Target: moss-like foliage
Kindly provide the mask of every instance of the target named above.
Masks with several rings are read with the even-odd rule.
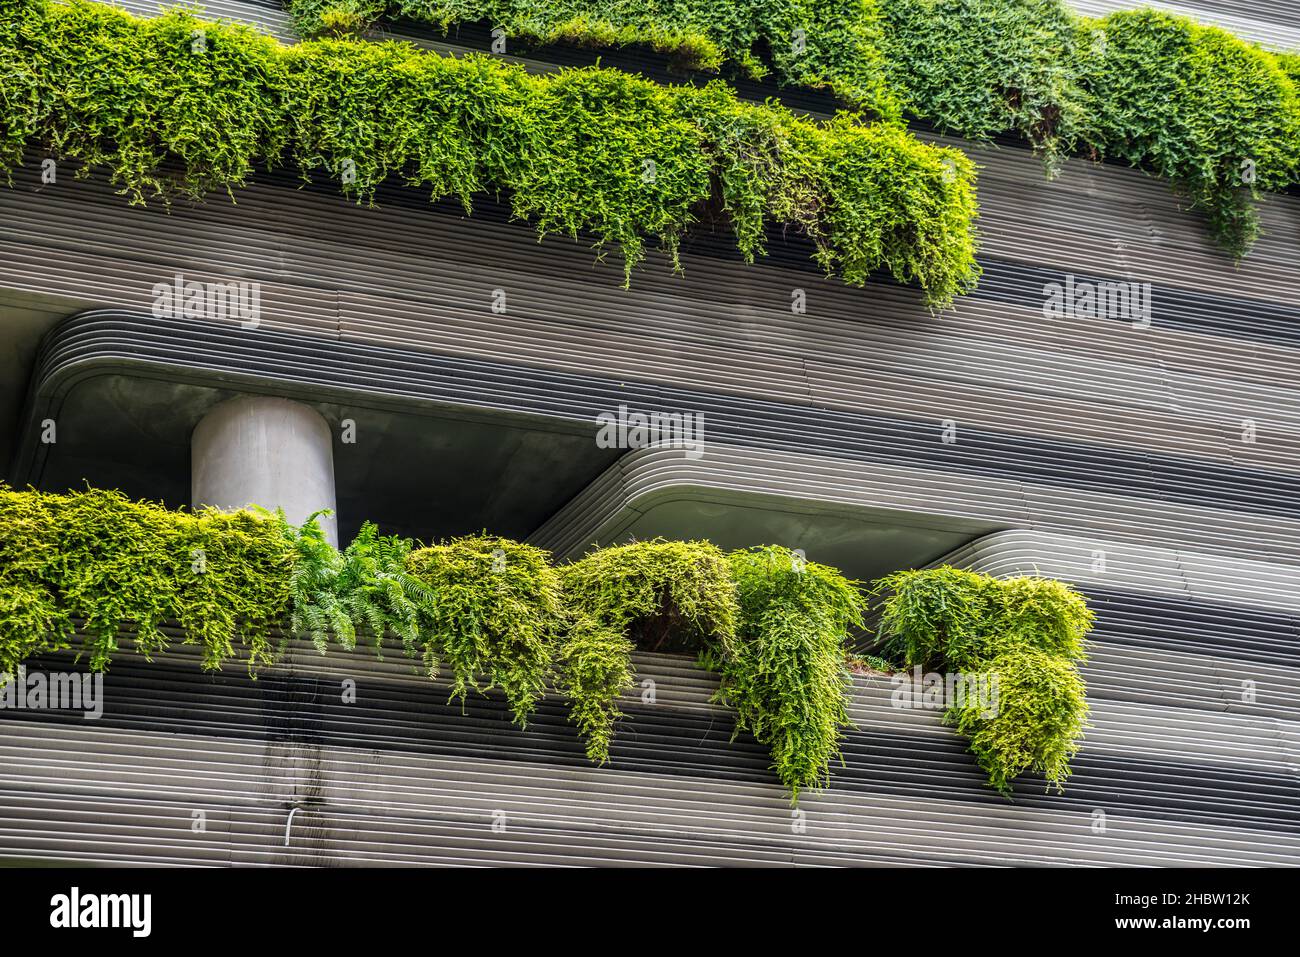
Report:
[[[1025,647],[1073,660],[1084,656],[1084,639],[1094,618],[1083,597],[1061,581],[1023,576],[1003,579],[948,566],[928,570],[900,572],[879,580],[875,591],[889,596],[882,609],[880,629],[890,639],[885,649],[907,667],[918,665],[927,668],[944,666],[959,670],[970,670],[1007,651]]]
[[[323,654],[332,638],[349,651],[365,636],[381,651],[385,638],[398,637],[408,657],[419,658],[432,679],[446,666],[450,672],[451,698],[463,700],[470,689],[483,694],[496,687],[504,693],[516,720],[522,727],[546,689],[559,633],[561,606],[558,576],[545,551],[502,538],[479,536],[459,538],[436,546],[416,548],[412,539],[380,535],[376,526],[366,522],[354,540],[342,551],[328,544],[314,516],[299,528],[285,527],[295,550],[291,633],[310,638]]]
[[[80,632],[91,670],[105,669],[126,639],[148,658],[169,646],[164,624],[178,623],[186,642],[201,645],[206,669],[242,654],[252,672],[277,660],[281,623],[327,652],[332,641],[352,652],[363,636],[379,647],[391,635],[434,676],[448,668],[454,698],[500,688],[521,726],[555,680],[594,762],[606,762],[620,712],[617,701],[636,685],[632,651],[693,652],[722,678],[714,700],[736,709],[736,733],[747,731],[770,750],[774,770],[796,802],[802,790],[825,786],[848,719],[848,635],[861,626],[865,600],[856,583],[785,548],[770,546],[725,554],[708,542],[651,541],[602,549],[557,570],[544,550],[484,534],[424,548],[366,525],[343,552],[328,544],[314,516],[299,528],[268,512],[174,511],[99,489],[65,495],[13,491],[0,485],[0,676],[11,674],[28,656],[70,647]],[[954,705],[945,718],[965,735],[991,783],[1003,791],[1027,768],[1061,785],[1088,713],[1076,667],[1093,617],[1082,598],[1060,582],[1028,578],[999,580],[951,568],[889,575],[875,589],[887,595],[880,624],[893,662],[995,675],[1001,707],[990,715],[979,702]],[[858,664],[888,665],[874,656]]]
[[[996,682],[998,704],[991,716],[983,703],[968,699],[946,712],[944,721],[969,738],[969,746],[990,785],[1006,795],[1011,793],[1014,779],[1025,769],[1040,773],[1060,790],[1070,773],[1070,761],[1087,726],[1086,687],[1074,663],[1067,658],[1024,648],[1002,654],[987,662],[979,673]]]
[[[114,182],[133,200],[190,196],[241,186],[256,167],[284,164],[311,178],[323,169],[358,201],[372,201],[380,184],[392,178],[429,191],[432,199],[457,196],[469,211],[475,194],[504,194],[517,217],[531,221],[541,235],[560,233],[620,250],[628,274],[654,240],[675,260],[682,235],[703,218],[731,229],[746,261],[762,253],[768,227],[791,227],[812,237],[820,264],[857,285],[879,270],[922,286],[931,305],[941,308],[976,281],[973,166],[959,151],[926,146],[896,126],[865,126],[844,116],[829,124],[800,119],[783,108],[741,102],[725,84],[661,86],[639,77],[596,67],[537,76],[492,56],[444,57],[407,44],[326,39],[287,47],[248,28],[200,21],[182,10],[145,20],[88,0],[17,0],[0,19],[0,170],[8,177],[24,145],[110,170]]]
[[[889,82],[908,113],[927,120],[940,129],[983,142],[1010,131],[1026,138],[1054,168],[1080,135],[1082,122],[1075,57],[1062,54],[1072,49],[1076,19],[1059,0],[1015,0],[1011,3],[974,0],[880,0],[881,25],[879,40]]]
[[[125,639],[147,657],[167,649],[164,622],[178,622],[186,641],[201,646],[203,667],[215,669],[237,654],[246,656],[250,670],[272,663],[276,650],[273,634],[289,611],[292,552],[279,519],[246,513],[174,512],[152,503],[132,501],[115,492],[95,490],[65,495],[13,491],[0,485],[0,673],[10,673],[29,655],[71,647],[75,630],[80,626],[85,633],[84,652],[93,671],[106,669]]]
[[[826,786],[830,762],[839,757],[839,745],[844,729],[850,726],[846,704],[851,680],[846,667],[846,642],[851,630],[861,627],[865,601],[856,585],[828,566],[810,562],[782,547],[770,546],[730,553],[729,560],[738,598],[740,627],[733,643],[707,658],[707,664],[723,676],[717,700],[737,709],[737,731],[746,729],[771,751],[774,769],[796,802],[801,790]]]
[[[1295,85],[1275,56],[1216,28],[1208,28],[1166,13],[1146,10],[1115,13],[1101,21],[1084,21],[1080,46],[1085,105],[1092,128],[1088,141],[1103,156],[1118,158],[1172,180],[1207,216],[1215,235],[1235,254],[1244,254],[1259,232],[1254,202],[1260,190],[1280,190],[1296,180],[1296,144],[1300,137],[1300,106]]]
[[[407,569],[427,590],[430,597],[421,605],[419,630],[422,660],[432,677],[444,664],[450,668],[453,698],[464,698],[469,688],[482,693],[497,687],[505,694],[516,722],[522,726],[546,690],[560,633],[561,613],[560,579],[545,550],[505,539],[481,534],[410,552],[406,562]]]
[[[109,168],[115,184],[137,202],[147,196],[200,196],[212,190],[233,188],[245,183],[255,164],[273,162],[285,148],[287,137],[282,92],[286,79],[276,41],[245,27],[208,25],[181,11],[152,19],[136,18],[108,6],[76,0],[68,4],[18,0],[0,18],[0,63],[5,64],[0,142],[8,144],[8,155],[0,155],[7,175],[22,146],[39,145],[54,155]]]
[[[883,83],[875,0],[574,0],[288,0],[298,31],[305,36],[356,32],[383,18],[403,18],[432,25],[446,34],[458,24],[484,22],[503,32],[508,44],[533,45],[561,43],[597,48],[642,47],[669,55],[680,68],[713,71],[725,68],[756,80],[772,73],[780,84],[813,88],[830,87],[847,102],[887,118],[897,114],[897,105]]]
[[[655,540],[601,549],[560,569],[569,620],[559,657],[560,689],[571,701],[571,717],[586,740],[588,758],[601,764],[607,760],[616,722],[621,716],[617,700],[634,686],[635,674],[630,655],[638,645],[648,650],[705,650],[724,656],[735,638],[737,612],[736,592],[725,555],[711,543]]]
[[[721,674],[721,684],[715,700],[736,710],[736,733],[747,731],[770,751],[777,776],[797,800],[801,790],[825,786],[844,728],[849,726],[846,703],[851,679],[845,667],[848,630],[860,626],[864,600],[857,587],[830,568],[809,562],[777,545],[724,555],[710,543],[654,541],[602,549],[562,569],[570,619],[561,653],[561,689],[572,701],[572,718],[586,737],[589,758],[605,762],[620,713],[616,702],[636,684],[631,655],[634,649],[698,652],[702,665]]]
[[[892,118],[899,110],[959,136],[984,141],[1005,133],[1023,136],[1043,155],[1050,172],[1070,153],[1121,160],[1169,180],[1206,216],[1213,236],[1235,256],[1246,252],[1259,230],[1255,204],[1261,192],[1283,190],[1300,176],[1299,56],[1266,51],[1218,28],[1203,27],[1184,17],[1150,10],[1121,11],[1099,20],[1076,15],[1063,0],[662,0],[645,3],[601,0],[290,0],[301,27],[308,34],[331,27],[354,29],[387,15],[428,21],[444,31],[456,23],[486,21],[526,40],[612,46],[636,43],[678,54],[686,65],[708,69],[729,65],[750,76],[761,75],[769,61],[781,84],[832,88],[847,104]],[[790,42],[799,29],[802,43]]]
[[[1085,658],[1085,639],[1095,618],[1081,595],[1057,580],[1026,577],[1001,579],[952,567],[895,573],[877,582],[873,593],[883,596],[879,625],[886,655],[905,667],[919,666],[990,679],[998,704],[989,714],[988,700],[965,701],[950,708],[944,719],[971,739],[971,749],[992,786],[1008,794],[1014,777],[1027,770],[1042,774],[1060,789],[1069,772],[1068,764],[1086,725],[1085,687],[1075,664]]]

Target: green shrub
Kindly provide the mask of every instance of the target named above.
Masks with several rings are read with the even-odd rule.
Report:
[[[532,221],[541,236],[558,233],[620,250],[628,277],[652,239],[676,262],[680,239],[702,216],[732,228],[744,259],[753,260],[768,226],[790,227],[814,237],[818,263],[861,285],[878,269],[922,286],[932,307],[943,307],[975,282],[973,167],[955,151],[926,146],[899,128],[865,127],[845,117],[823,124],[800,118],[780,107],[742,103],[725,84],[667,86],[599,67],[535,76],[494,56],[443,57],[408,44],[328,40],[284,46],[247,28],[201,21],[181,10],[144,20],[89,0],[21,0],[24,19],[0,21],[0,96],[12,112],[0,118],[0,169],[7,177],[23,146],[42,147],[55,156],[109,167],[113,181],[134,200],[235,189],[259,165],[287,164],[308,178],[323,168],[357,201],[372,201],[379,184],[392,177],[429,191],[432,199],[456,195],[469,212],[474,193],[504,194],[516,217]]]
[[[0,168],[7,184],[12,184],[12,168],[21,162],[26,144],[35,137],[39,123],[47,111],[46,94],[39,80],[39,63],[29,53],[33,43],[28,34],[34,29],[39,30],[42,22],[29,19],[35,0],[18,0],[13,7],[0,11]]]
[[[1259,232],[1256,202],[1261,191],[1281,191],[1296,181],[1300,168],[1300,106],[1297,102],[1300,54],[1270,52],[1184,17],[1150,10],[1122,11],[1098,20],[1080,16],[1059,0],[650,0],[390,0],[289,0],[303,32],[316,34],[334,14],[354,25],[396,15],[430,23],[445,32],[458,23],[486,20],[513,37],[538,42],[564,41],[597,46],[645,45],[678,55],[685,66],[708,69],[726,66],[756,78],[771,68],[782,85],[831,88],[847,105],[893,120],[902,112],[953,134],[983,142],[1005,133],[1024,136],[1043,157],[1050,173],[1071,153],[1118,159],[1169,180],[1203,212],[1214,237],[1234,255],[1244,254]],[[801,50],[792,41],[796,30],[804,30]]]
[[[1272,55],[1220,29],[1200,26],[1183,18],[1152,10],[1116,12],[1101,21],[1084,21],[1081,31],[1084,98],[1093,129],[1089,142],[1101,156],[1119,158],[1172,181],[1205,211],[1215,236],[1233,253],[1243,255],[1259,232],[1254,202],[1259,190],[1281,190],[1296,180],[1296,143],[1300,138],[1300,108],[1295,85]],[[1243,176],[1245,164],[1251,164],[1251,177]]]
[[[470,688],[481,693],[496,687],[504,693],[517,723],[523,726],[546,689],[558,643],[562,611],[559,575],[551,565],[547,551],[499,537],[482,535],[461,538],[411,552],[406,562],[409,573],[423,585],[430,597],[421,604],[419,636],[422,658],[432,677],[445,662],[452,674],[452,697],[463,699]]]
[[[1029,577],[998,578],[957,568],[945,567],[895,573],[878,581],[872,593],[882,597],[878,630],[886,653],[905,667],[919,667],[995,678],[998,702],[995,715],[983,712],[987,702],[965,702],[952,706],[945,719],[972,740],[970,747],[994,788],[1009,794],[1011,780],[1025,768],[1045,773],[1049,782],[1061,786],[1087,720],[1085,688],[1075,663],[1085,659],[1085,640],[1095,618],[1083,597],[1061,581]]]
[[[557,570],[544,550],[484,534],[424,548],[366,525],[342,553],[327,542],[314,516],[297,529],[269,512],[174,511],[98,489],[63,495],[0,489],[0,675],[11,674],[27,656],[70,647],[78,630],[92,670],[104,670],[127,637],[147,658],[168,648],[164,623],[177,622],[186,642],[201,645],[204,668],[215,668],[242,652],[252,671],[275,662],[280,645],[272,640],[287,617],[291,632],[310,637],[324,653],[332,639],[351,652],[363,636],[378,646],[391,633],[435,676],[445,664],[451,672],[452,699],[500,688],[522,726],[555,677],[593,762],[607,761],[622,697],[635,686],[633,650],[693,652],[722,678],[715,700],[736,710],[736,734],[747,731],[769,749],[777,776],[792,794],[827,784],[848,718],[851,661],[889,670],[893,662],[848,651],[848,635],[862,625],[865,597],[836,571],[773,545],[725,554],[708,542],[652,541],[601,549]],[[888,575],[874,590],[886,594],[880,624],[894,660],[997,676],[997,712],[983,712],[984,701],[955,705],[944,718],[969,738],[979,764],[1000,791],[1027,768],[1061,787],[1087,718],[1084,687],[1075,667],[1093,617],[1082,598],[1061,582],[1031,578],[998,579],[948,568]]]
[[[1076,20],[1061,0],[1016,0],[1007,3],[984,0],[880,0],[882,24],[879,35],[887,76],[907,112],[931,122],[941,130],[984,142],[1006,132],[1019,133],[1042,153],[1052,170],[1081,134],[1083,122],[1077,85],[1077,63],[1071,55]]]
[[[10,673],[29,655],[71,647],[75,629],[81,627],[86,638],[77,652],[87,654],[91,670],[107,669],[122,640],[129,638],[146,658],[166,649],[168,640],[160,626],[176,621],[184,632],[184,643],[201,645],[203,667],[216,670],[240,648],[252,672],[274,660],[276,649],[271,637],[289,611],[292,552],[279,519],[246,513],[174,512],[152,503],[130,501],[118,492],[92,490],[64,495],[14,491],[0,485],[0,673]]]
[[[418,550],[411,539],[379,535],[375,524],[364,523],[355,539],[341,552],[327,541],[314,516],[300,528],[286,530],[294,548],[292,633],[311,639],[323,654],[331,637],[350,652],[360,637],[368,637],[381,653],[385,637],[397,636],[409,658],[420,658],[429,676],[436,679],[444,663],[451,668],[451,698],[463,700],[470,689],[482,693],[498,687],[504,693],[516,720],[522,727],[545,691],[555,652],[561,610],[558,577],[545,551],[501,538],[474,535]]]
[[[241,186],[257,164],[273,164],[285,148],[288,128],[280,94],[286,82],[274,40],[243,26],[204,23],[180,11],[151,19],[136,18],[105,5],[79,0],[61,4],[21,0],[26,16],[16,41],[4,36],[4,59],[16,61],[19,70],[37,78],[30,95],[40,108],[19,111],[24,140],[36,139],[51,154],[109,168],[113,182],[136,202],[151,196],[201,196],[210,191]]]
[[[737,612],[735,588],[725,556],[712,543],[656,540],[600,549],[560,569],[568,619],[565,636],[559,655],[560,690],[571,701],[571,717],[586,740],[588,758],[600,764],[607,761],[616,722],[621,716],[617,699],[633,688],[636,674],[630,658],[633,649],[702,651],[707,648],[722,654],[734,642]]]
[[[880,633],[887,638],[886,651],[908,667],[945,668],[960,671],[973,670],[1011,649],[1027,648],[1074,660],[1084,657],[1084,640],[1094,618],[1083,597],[1061,581],[1023,576],[1003,579],[948,566],[939,568],[895,573],[878,581],[874,592],[887,595],[880,618]]]
[[[303,36],[314,37],[324,35],[341,36],[360,32],[384,15],[388,5],[387,0],[288,0],[287,5],[293,17],[298,32]]]
[[[997,691],[997,707],[990,717],[986,704],[968,699],[945,713],[945,722],[970,739],[970,748],[980,768],[987,774],[989,784],[1003,794],[1011,794],[1013,779],[1026,770],[1041,774],[1060,791],[1070,773],[1069,762],[1078,749],[1087,721],[1086,687],[1074,664],[1067,658],[1022,648],[992,658],[979,673],[992,681]]]
[[[824,786],[848,718],[846,703],[850,680],[845,664],[847,631],[860,625],[864,601],[856,586],[826,566],[799,561],[789,550],[773,546],[724,555],[709,543],[654,541],[601,549],[561,569],[570,619],[561,653],[561,689],[572,701],[572,717],[587,740],[589,758],[604,763],[620,713],[616,701],[636,685],[631,655],[635,649],[698,652],[702,665],[719,673],[722,681],[714,700],[737,710],[736,735],[747,730],[770,751],[777,776],[797,801],[800,790]]]
[[[736,587],[740,627],[733,643],[708,649],[706,664],[722,675],[717,700],[737,710],[737,733],[745,729],[770,749],[777,777],[791,790],[795,803],[802,789],[824,787],[829,781],[829,763],[838,757],[843,729],[850,726],[846,702],[852,682],[846,667],[846,643],[850,630],[861,627],[865,601],[857,586],[830,567],[805,561],[782,547],[771,546],[730,553],[729,560]]]

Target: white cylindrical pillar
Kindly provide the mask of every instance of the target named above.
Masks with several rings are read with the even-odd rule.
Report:
[[[330,543],[338,544],[331,431],[325,419],[312,407],[282,398],[244,396],[225,401],[211,409],[195,428],[191,440],[192,503],[231,511],[256,504],[271,510],[282,507],[289,521],[299,525],[314,511],[330,508],[332,514],[318,519]]]

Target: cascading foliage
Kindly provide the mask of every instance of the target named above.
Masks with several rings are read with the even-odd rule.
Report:
[[[169,641],[161,626],[169,621],[179,624],[187,642],[201,646],[203,667],[216,669],[239,652],[247,658],[250,670],[273,663],[277,650],[273,636],[290,610],[293,551],[278,517],[213,511],[175,512],[153,503],[131,501],[118,492],[95,490],[64,495],[12,491],[0,484],[0,674],[10,674],[28,656],[71,647],[78,623],[83,623],[84,643],[78,650],[88,656],[91,670],[106,670],[126,634],[146,657],[166,650]]]
[[[194,198],[243,185],[258,167],[288,166],[310,179],[324,171],[357,201],[371,201],[387,179],[428,190],[432,200],[456,196],[470,212],[475,194],[505,196],[515,216],[532,222],[541,236],[559,233],[620,251],[628,277],[651,239],[676,263],[680,239],[700,220],[727,224],[747,262],[762,254],[768,228],[792,228],[812,238],[820,265],[857,285],[879,271],[921,286],[932,307],[945,306],[976,281],[974,167],[960,151],[925,145],[897,125],[867,126],[847,116],[825,124],[797,117],[780,106],[742,102],[725,84],[662,86],[633,75],[596,67],[536,75],[493,56],[444,57],[407,43],[328,39],[286,46],[247,27],[203,21],[179,9],[145,20],[90,0],[14,0],[0,15],[0,172],[9,180],[26,147],[107,171],[131,200]]]
[[[864,599],[854,584],[827,566],[806,562],[801,556],[777,545],[725,554],[708,542],[670,542],[656,540],[601,549],[561,569],[572,622],[561,650],[561,688],[572,703],[572,717],[587,739],[588,756],[597,763],[607,761],[619,711],[617,701],[636,685],[631,656],[634,649],[696,652],[703,666],[721,675],[716,701],[736,710],[736,734],[746,731],[771,751],[773,769],[796,803],[801,790],[826,786],[844,729],[850,726],[845,702],[850,682],[846,662],[848,632],[861,624]]]
[[[560,652],[560,689],[571,701],[571,717],[586,739],[588,758],[601,764],[607,760],[616,722],[621,716],[617,700],[633,688],[636,677],[630,655],[639,646],[648,650],[672,649],[697,652],[707,649],[724,656],[735,638],[737,612],[735,589],[724,554],[709,542],[671,542],[659,540],[600,549],[560,569],[570,622]]]
[[[1169,180],[1206,217],[1213,236],[1233,255],[1244,255],[1259,232],[1256,203],[1262,192],[1283,190],[1300,179],[1300,103],[1297,99],[1300,54],[1270,52],[1217,28],[1200,26],[1188,18],[1154,10],[1119,11],[1099,19],[1076,15],[1063,0],[668,0],[638,3],[604,0],[288,0],[303,34],[355,30],[385,16],[426,22],[444,31],[458,23],[484,21],[523,41],[608,46],[636,44],[676,54],[685,66],[761,76],[769,64],[782,85],[831,88],[846,104],[892,119],[901,112],[963,137],[984,142],[1006,133],[1027,138],[1053,172],[1067,154],[1120,160]]]
[[[846,702],[852,681],[846,668],[847,642],[852,631],[861,627],[865,601],[857,586],[830,567],[806,561],[802,556],[778,545],[733,552],[729,557],[738,602],[740,627],[732,645],[705,659],[722,677],[716,700],[737,710],[737,731],[746,730],[771,750],[775,772],[796,801],[801,790],[823,787],[829,782],[829,765],[840,756],[839,741],[850,723]]]
[[[469,689],[482,693],[497,687],[504,693],[516,722],[522,726],[545,692],[560,635],[562,607],[559,576],[545,550],[503,538],[479,534],[411,552],[406,561],[407,571],[425,587],[430,598],[422,603],[420,626],[421,656],[430,676],[435,678],[442,664],[451,668],[452,697],[463,699]]]
[[[634,651],[690,652],[721,678],[715,701],[735,710],[737,734],[747,731],[771,752],[773,770],[793,796],[826,785],[848,722],[848,641],[861,626],[867,598],[856,583],[783,547],[769,546],[726,553],[707,542],[648,541],[599,549],[557,568],[542,549],[482,533],[426,547],[366,525],[343,551],[329,544],[314,517],[297,528],[273,512],[175,511],[99,489],[61,495],[0,488],[0,681],[30,656],[72,647],[79,633],[91,670],[105,670],[125,642],[148,657],[168,649],[167,625],[178,625],[186,643],[200,644],[205,669],[245,658],[251,673],[276,662],[284,634],[312,640],[321,652],[393,639],[433,677],[446,669],[452,699],[499,688],[521,727],[550,688],[562,692],[593,762],[608,760],[623,697],[635,687]],[[955,569],[900,573],[877,582],[876,593],[886,594],[881,627],[893,663],[997,674],[1002,708],[993,716],[959,706],[948,714],[994,785],[1004,792],[1026,767],[1061,785],[1087,716],[1077,668],[1092,615],[1081,597],[1059,581],[1025,578],[999,580]]]
[[[1231,252],[1243,255],[1260,231],[1255,203],[1261,190],[1283,190],[1300,176],[1300,108],[1296,85],[1275,55],[1243,42],[1221,29],[1203,27],[1171,14],[1147,10],[1118,12],[1101,21],[1084,21],[1078,51],[1084,108],[1090,124],[1089,142],[1101,156],[1121,159],[1169,179],[1203,210],[1214,233]]]
[[[944,568],[899,572],[878,581],[873,592],[882,598],[879,629],[886,657],[905,668],[916,666],[978,677],[995,689],[996,707],[989,708],[989,700],[964,699],[947,710],[944,720],[970,739],[971,749],[993,788],[1010,794],[1013,779],[1026,770],[1040,772],[1060,790],[1068,776],[1070,760],[1087,725],[1088,706],[1077,664],[1085,659],[1085,639],[1094,617],[1082,596],[1061,581],[1029,577],[997,578],[957,568]]]

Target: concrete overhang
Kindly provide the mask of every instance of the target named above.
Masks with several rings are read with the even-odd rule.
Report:
[[[660,390],[639,383],[608,383],[588,377],[431,355],[217,323],[159,319],[126,310],[96,310],[67,319],[46,336],[37,357],[9,482],[49,490],[101,485],[177,506],[189,504],[190,433],[212,406],[234,395],[274,395],[309,403],[332,425],[341,539],[346,542],[364,518],[378,522],[383,530],[428,539],[485,530],[539,542],[570,558],[592,542],[654,537],[707,538],[726,548],[777,542],[861,577],[928,562],[982,534],[1019,524],[1019,514],[954,513],[939,495],[913,494],[905,469],[882,477],[875,500],[860,480],[850,494],[820,457],[800,452],[710,445],[706,456],[696,461],[680,450],[600,448],[596,415],[621,403],[652,408]],[[655,482],[600,499],[610,476],[644,473],[647,466],[660,473]],[[597,524],[573,518],[599,499],[603,510]],[[41,441],[47,421],[55,423],[55,442]],[[345,420],[352,420],[355,443],[343,441]],[[1010,486],[995,497],[1014,501]]]

